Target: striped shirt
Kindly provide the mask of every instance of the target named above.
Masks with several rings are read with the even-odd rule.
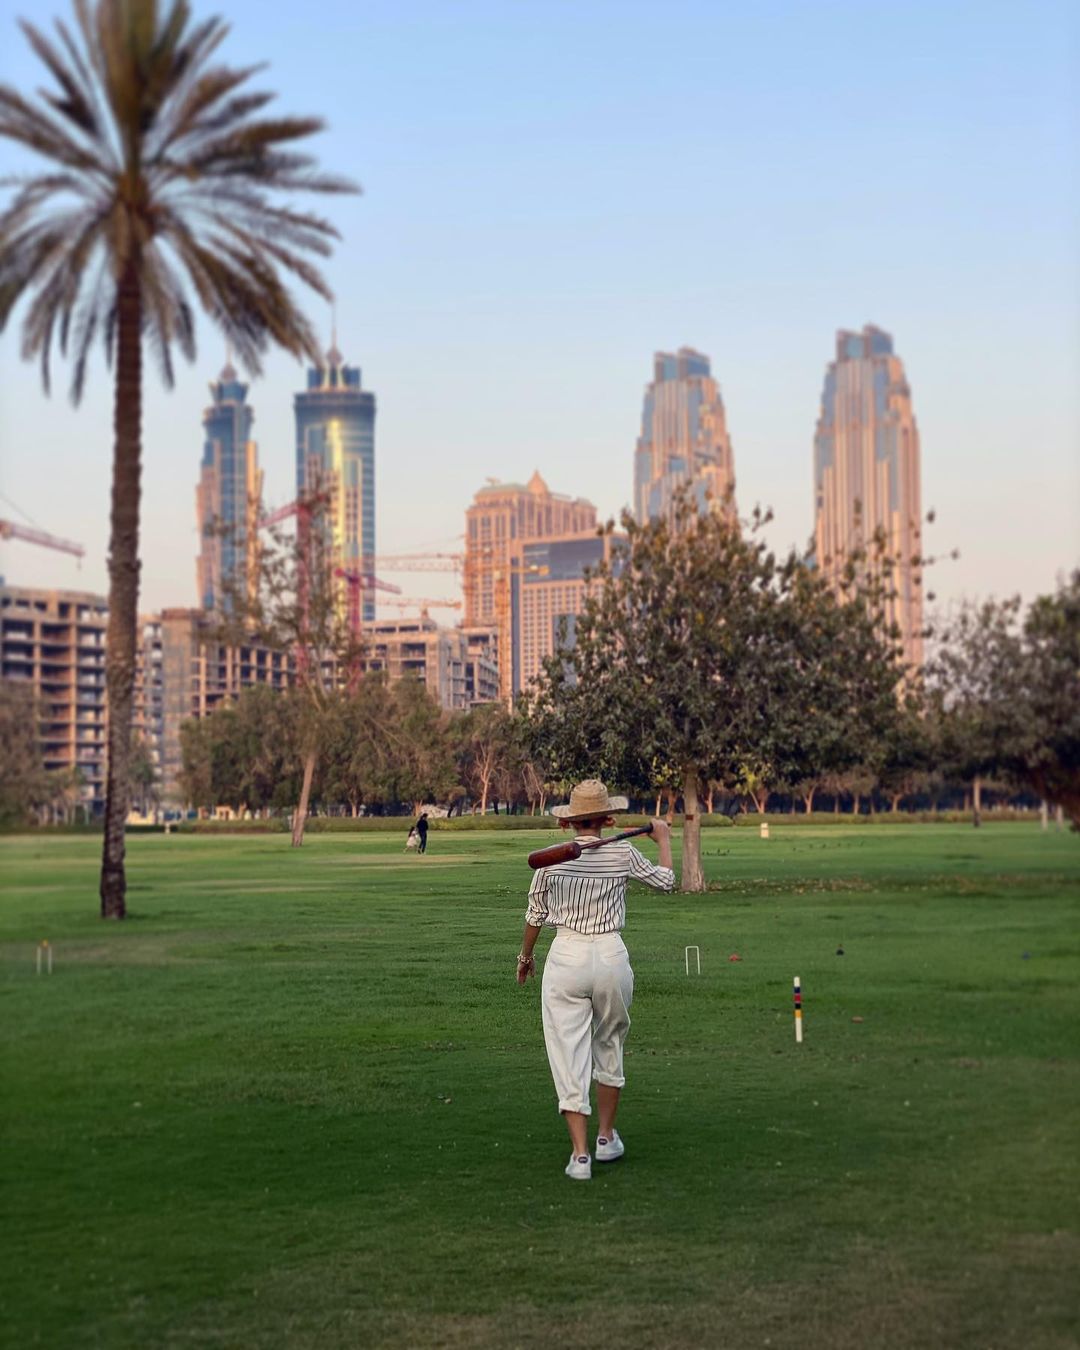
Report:
[[[632,877],[660,891],[670,892],[674,889],[675,876],[673,870],[653,864],[626,840],[595,850],[586,851],[578,859],[536,871],[530,888],[525,921],[534,928],[549,925],[568,928],[588,936],[620,931],[625,923],[626,910],[625,901],[627,880]],[[592,836],[578,836],[578,843],[592,842]]]

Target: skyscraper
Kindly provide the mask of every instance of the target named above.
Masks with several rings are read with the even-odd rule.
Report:
[[[888,602],[888,618],[902,631],[905,662],[918,667],[923,659],[923,607],[920,569],[913,561],[921,552],[920,449],[910,390],[900,358],[895,355],[892,336],[868,324],[861,333],[838,331],[835,359],[827,368],[815,440],[814,465],[816,562],[827,574],[835,575],[853,552],[870,543],[876,531],[882,530],[890,556],[899,559],[886,580],[896,596]]]
[[[523,544],[521,569],[511,578],[512,650],[512,684],[515,695],[525,689],[541,673],[546,659],[560,649],[560,642],[571,648],[575,642],[576,622],[593,587],[585,572],[593,573],[604,562],[618,570],[621,556],[625,555],[626,535],[593,532],[530,541]]]
[[[261,497],[262,477],[257,461],[257,447],[250,434],[255,414],[246,402],[248,386],[239,382],[231,363],[226,363],[217,382],[209,385],[213,402],[203,415],[205,434],[199,483],[195,492],[200,551],[197,561],[197,586],[200,605],[209,611],[222,607],[229,588],[239,588],[252,578],[257,537],[256,518]]]
[[[295,396],[297,471],[297,496],[317,490],[330,490],[331,500],[326,517],[332,536],[332,552],[343,568],[371,573],[375,551],[375,426],[376,404],[374,393],[361,389],[361,370],[347,365],[334,342],[327,353],[325,365],[308,370],[306,391]],[[362,594],[362,618],[370,623],[375,617],[374,593],[366,587]],[[342,606],[347,603],[343,587]]]
[[[493,638],[490,649],[499,667],[501,697],[508,701],[520,686],[514,683],[514,580],[522,574],[524,545],[527,541],[578,536],[597,531],[596,507],[586,500],[552,493],[537,470],[527,484],[491,482],[476,493],[466,515],[464,594],[465,598],[464,627],[468,630],[490,629]]]
[[[641,433],[635,455],[634,513],[640,523],[669,513],[676,490],[685,484],[691,484],[701,510],[709,503],[718,509],[734,490],[733,454],[718,383],[712,378],[709,357],[686,347],[674,354],[657,353],[654,358],[654,378],[645,391]]]
[[[43,768],[51,772],[78,770],[78,800],[89,814],[100,814],[104,807],[106,776],[106,635],[108,615],[105,598],[81,592],[5,586],[0,583],[0,679],[25,682],[33,696],[37,721],[36,734]]]

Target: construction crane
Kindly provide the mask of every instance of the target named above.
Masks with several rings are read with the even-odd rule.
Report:
[[[383,581],[372,574],[341,567],[336,567],[333,575],[344,580],[348,589],[348,621],[352,644],[349,675],[349,690],[354,693],[360,680],[362,662],[362,627],[361,594],[364,589],[400,594],[400,587]]]
[[[403,609],[408,608],[434,609],[439,608],[460,610],[464,603],[459,599],[454,599],[423,597],[402,597],[398,599],[378,600],[379,604]]]
[[[464,567],[464,553],[417,553],[398,555],[379,555],[373,559],[373,565],[384,571],[439,572],[461,572]]]
[[[331,502],[333,494],[328,490],[314,490],[299,497],[293,501],[258,519],[258,529],[271,527],[294,515],[297,520],[297,597],[302,617],[302,628],[306,637],[308,607],[310,590],[309,568],[310,564],[310,530],[313,515]],[[309,655],[306,640],[302,640],[297,643],[295,654],[298,674],[303,678],[309,667]]]
[[[51,534],[45,531],[20,524],[16,522],[0,519],[0,539],[5,540],[15,539],[72,555],[81,561],[85,554],[85,549],[83,545]]]
[[[361,632],[361,593],[363,589],[375,590],[396,595],[401,595],[401,588],[395,584],[386,582],[369,573],[364,573],[349,569],[336,567],[333,575],[345,581],[349,592],[349,606],[348,611],[350,631],[354,640],[358,642]]]

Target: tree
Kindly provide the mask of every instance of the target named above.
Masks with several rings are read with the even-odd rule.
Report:
[[[416,809],[427,802],[434,803],[448,798],[459,781],[450,729],[451,719],[440,707],[423,683],[416,678],[404,677],[391,686],[396,715],[394,765],[397,800],[411,802]]]
[[[340,694],[331,708],[333,727],[329,737],[324,791],[328,800],[346,802],[355,817],[361,804],[381,804],[394,800],[396,747],[400,743],[395,722],[399,711],[384,672],[373,672],[363,677],[353,692]]]
[[[814,769],[854,762],[864,741],[890,713],[901,676],[894,636],[883,625],[880,587],[871,579],[858,582],[853,559],[844,603],[831,594],[827,581],[793,553],[778,560],[759,537],[768,517],[756,512],[745,532],[728,511],[699,514],[685,495],[671,518],[643,525],[624,514],[629,551],[597,572],[593,592],[577,619],[575,648],[549,660],[530,712],[542,727],[552,777],[571,777],[591,770],[630,790],[645,791],[664,785],[677,769],[684,803],[682,888],[691,892],[704,889],[700,850],[699,791],[710,779],[732,789],[749,770],[758,780],[796,782]]]
[[[296,537],[291,537],[276,527],[268,528],[249,574],[227,577],[223,583],[224,610],[216,635],[228,645],[253,641],[293,656],[291,744],[298,751],[302,775],[293,818],[292,847],[302,847],[316,768],[327,750],[333,727],[333,708],[337,693],[361,657],[350,627],[341,592],[333,574],[337,558],[329,516],[331,494],[316,487],[298,500]]]
[[[459,776],[482,814],[486,813],[492,789],[501,775],[505,777],[507,769],[517,769],[515,749],[516,723],[502,704],[490,703],[477,706],[460,715],[455,726],[455,735]]]
[[[929,781],[937,756],[935,740],[935,724],[924,703],[920,686],[912,685],[906,690],[897,707],[896,714],[886,731],[877,765],[877,786],[889,798],[892,812],[896,813],[903,798],[923,788]]]
[[[1019,597],[965,607],[945,633],[932,672],[944,709],[947,744],[953,760],[979,775],[997,771],[1033,788],[1046,800],[1061,807],[1076,827],[1080,828],[1080,573],[1078,569],[1051,595],[1038,596],[1022,618]]]
[[[21,823],[49,794],[47,776],[43,767],[37,733],[37,716],[32,688],[28,682],[0,678],[0,822]]]
[[[133,739],[129,769],[129,780],[132,786],[132,799],[144,816],[149,815],[159,805],[159,775],[150,747],[144,738]]]
[[[47,390],[53,341],[73,362],[71,397],[81,399],[89,356],[99,336],[115,369],[107,656],[109,736],[107,793],[100,891],[102,917],[119,919],[125,916],[124,830],[130,792],[129,772],[138,598],[143,336],[149,339],[167,386],[173,383],[173,349],[195,358],[192,294],[253,374],[270,345],[318,359],[316,337],[287,290],[282,274],[291,273],[326,298],[331,292],[306,255],[327,255],[336,232],[329,223],[288,203],[275,205],[275,193],[350,191],[351,183],[316,173],[313,158],[292,147],[323,127],[319,119],[261,116],[273,95],[243,88],[255,70],[209,64],[229,29],[216,17],[194,25],[188,0],[75,0],[75,32],[58,20],[53,40],[25,21],[22,30],[56,85],[35,101],[0,85],[0,134],[48,162],[45,170],[22,182],[0,219],[0,332],[23,296],[31,296],[23,328],[23,353],[39,357]]]

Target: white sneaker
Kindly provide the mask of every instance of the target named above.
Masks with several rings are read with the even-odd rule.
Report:
[[[612,1130],[610,1138],[598,1137],[596,1145],[595,1155],[597,1162],[609,1162],[617,1160],[624,1155],[625,1147],[617,1131]]]
[[[565,1169],[565,1174],[572,1179],[580,1181],[591,1180],[591,1159],[589,1154],[583,1155],[572,1155]]]

